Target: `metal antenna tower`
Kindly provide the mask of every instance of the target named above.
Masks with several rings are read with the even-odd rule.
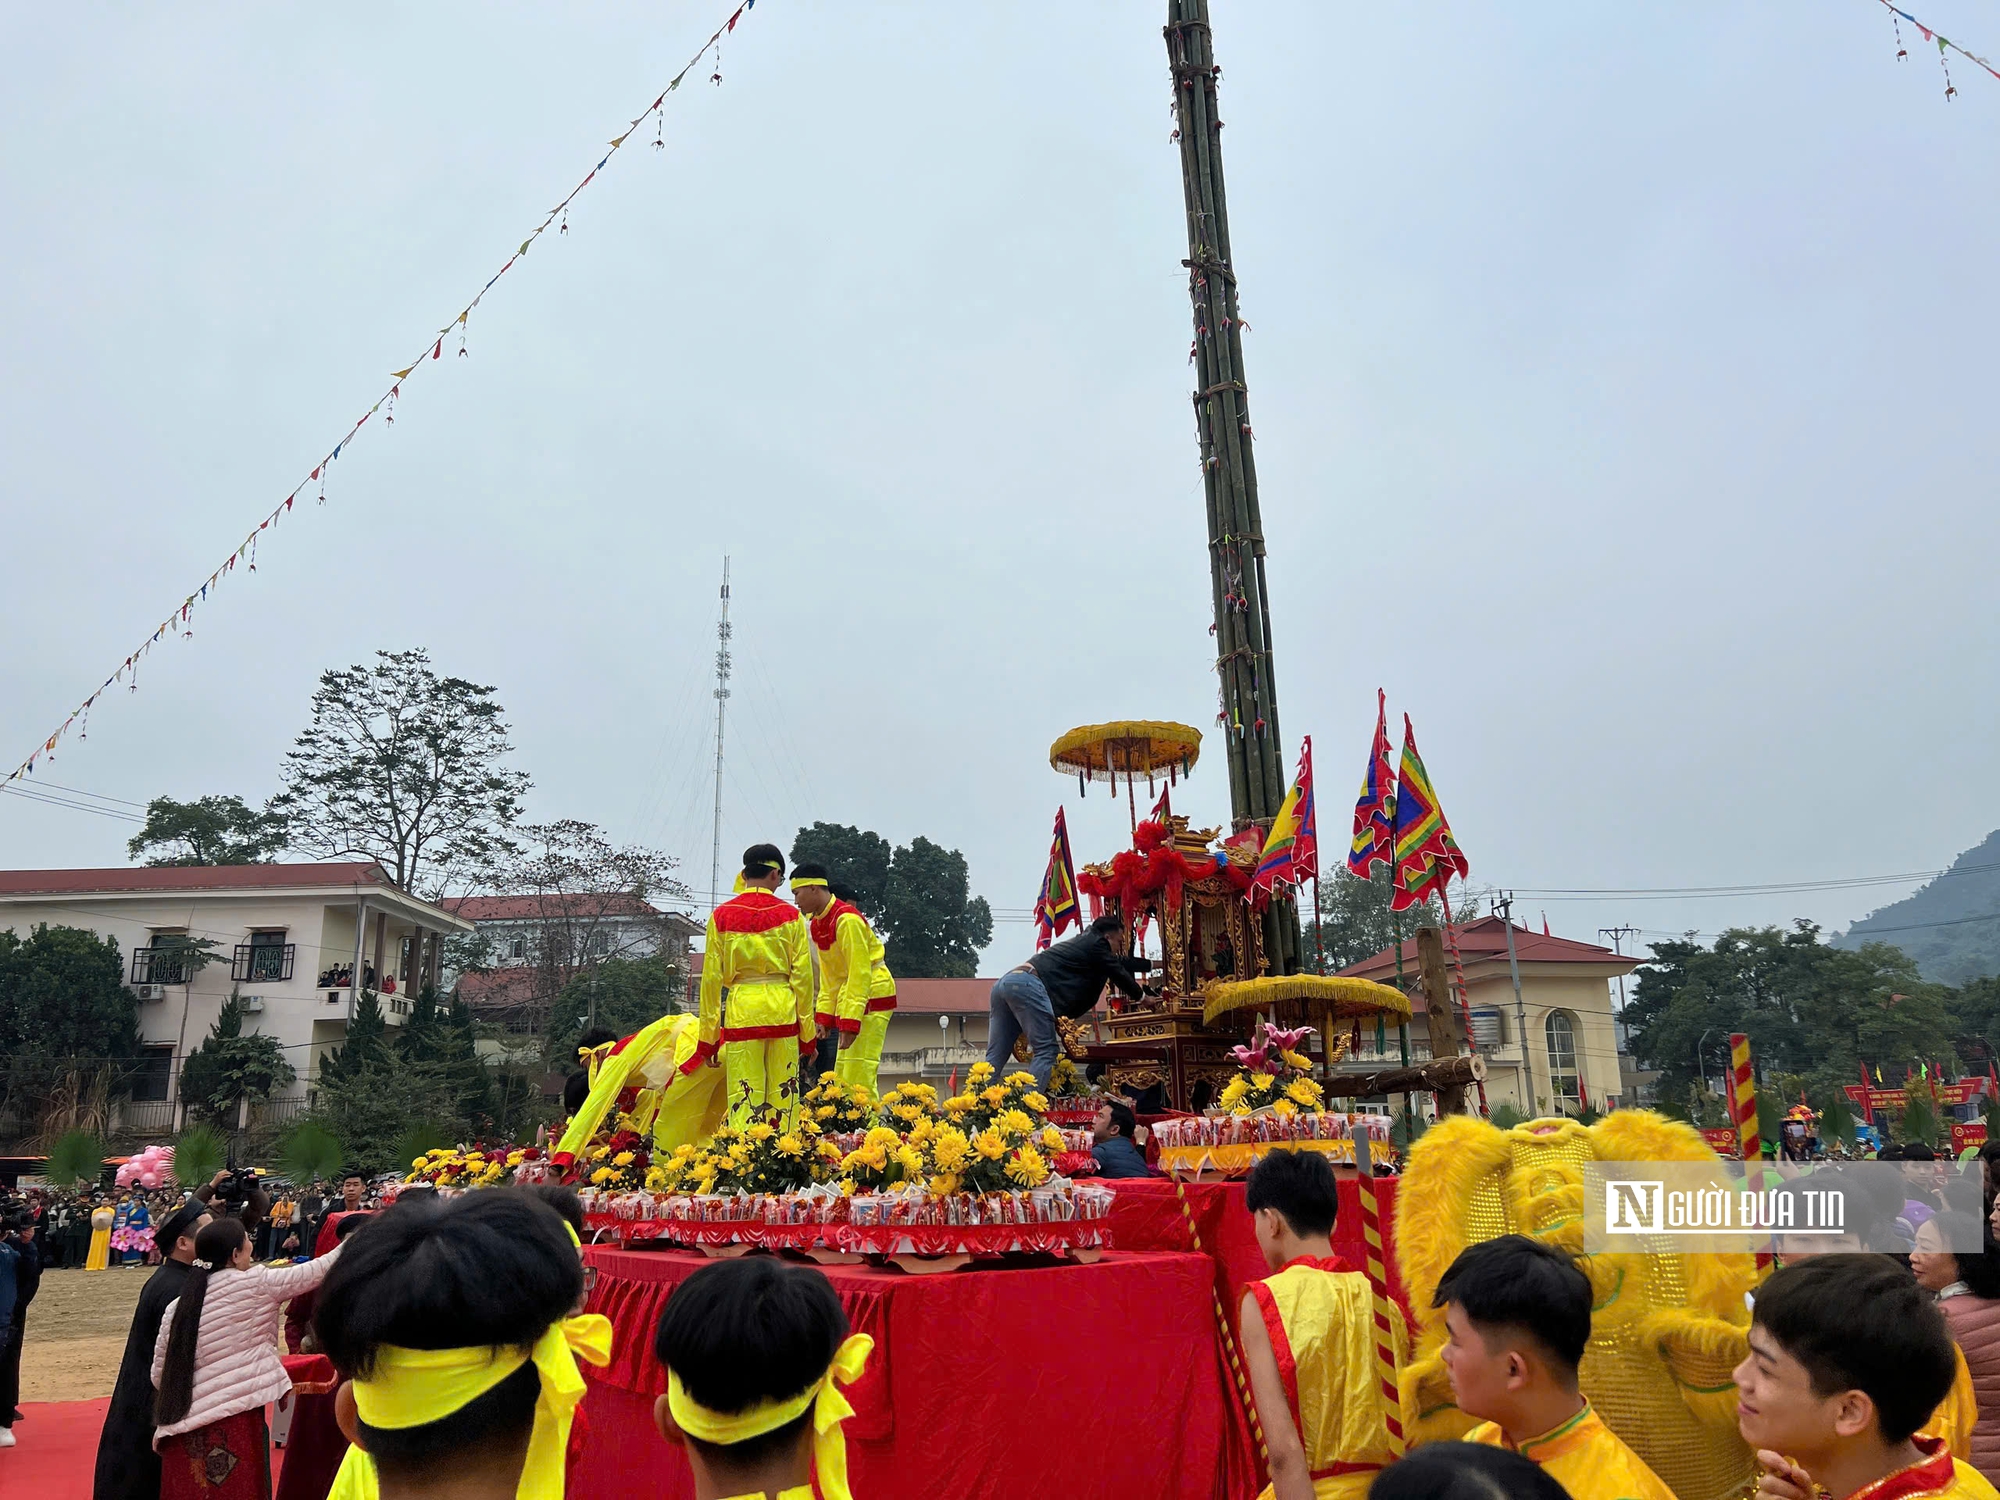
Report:
[[[730,587],[730,559],[725,556],[720,596],[720,611],[717,629],[716,684],[713,695],[716,702],[716,735],[714,803],[710,893],[711,912],[719,903],[719,887],[721,859],[723,771],[726,705],[730,695],[729,684],[732,668],[730,645],[732,628],[729,619]]]

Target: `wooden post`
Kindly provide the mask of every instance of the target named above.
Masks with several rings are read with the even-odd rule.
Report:
[[[1193,314],[1194,405],[1206,503],[1216,658],[1234,830],[1270,827],[1287,793],[1281,754],[1265,570],[1266,550],[1258,501],[1241,338],[1241,319],[1230,243],[1221,154],[1215,65],[1207,0],[1168,0],[1167,41],[1181,158],[1189,251],[1186,266]],[[1273,974],[1296,973],[1300,957],[1299,919],[1294,902],[1272,901],[1265,912],[1265,954]]]
[[[1416,934],[1419,976],[1425,997],[1426,1013],[1433,1061],[1456,1057],[1466,1050],[1466,1042],[1457,1007],[1453,1000],[1447,975],[1442,937],[1437,928],[1419,927]],[[1435,1090],[1439,1116],[1464,1112],[1465,1090],[1463,1083],[1440,1086]]]

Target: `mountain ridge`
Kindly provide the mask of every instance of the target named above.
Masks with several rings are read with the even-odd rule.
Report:
[[[1872,941],[1884,941],[1905,951],[1927,980],[1953,985],[2000,974],[2000,830],[1993,831],[1979,844],[1962,852],[1948,869],[1903,899],[1870,913],[1830,941],[1835,946],[1852,949]]]

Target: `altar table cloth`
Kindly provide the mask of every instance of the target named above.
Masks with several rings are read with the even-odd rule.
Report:
[[[1245,1185],[1241,1180],[1181,1183],[1204,1252],[1216,1265],[1216,1289],[1234,1322],[1246,1285],[1268,1274],[1245,1203]],[[1109,1217],[1114,1243],[1121,1251],[1192,1250],[1189,1226],[1172,1180],[1161,1178],[1103,1179],[1103,1185],[1117,1191]],[[1366,1271],[1359,1179],[1337,1180],[1338,1210],[1332,1237],[1333,1247],[1351,1270]],[[1394,1219],[1398,1178],[1376,1178],[1382,1222],[1386,1274],[1392,1297],[1407,1303],[1395,1262]]]
[[[1212,1307],[1213,1266],[1206,1257],[1170,1252],[1112,1252],[1097,1263],[970,1269],[922,1277],[865,1267],[825,1267],[854,1328],[877,1341],[866,1376],[847,1390],[857,1414],[846,1423],[851,1484],[857,1500],[1019,1500],[1032,1496],[1093,1500],[1142,1495],[1159,1500],[1247,1500],[1256,1492],[1255,1460],[1216,1333]],[[588,1309],[609,1316],[616,1330],[612,1363],[602,1371],[586,1365],[588,1440],[570,1472],[571,1493],[597,1500],[690,1500],[693,1485],[684,1455],[659,1437],[651,1412],[665,1377],[651,1350],[659,1313],[674,1288],[708,1261],[688,1252],[587,1248],[584,1254],[599,1271]]]

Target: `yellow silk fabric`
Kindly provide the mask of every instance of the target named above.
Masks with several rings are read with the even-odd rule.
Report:
[[[1954,1382],[1946,1396],[1920,1430],[1924,1433],[1942,1438],[1952,1456],[1959,1461],[1970,1461],[1971,1433],[1978,1420],[1979,1412],[1968,1366],[1961,1348],[1954,1342],[1955,1368]]]
[[[874,1341],[867,1334],[850,1335],[839,1347],[831,1364],[819,1380],[795,1397],[761,1403],[738,1414],[719,1413],[698,1404],[686,1391],[677,1373],[668,1369],[668,1405],[677,1426],[691,1437],[719,1445],[740,1443],[772,1432],[812,1409],[815,1438],[815,1465],[819,1489],[825,1500],[852,1500],[847,1473],[846,1448],[841,1423],[855,1412],[837,1385],[852,1384],[863,1375]]]
[[[633,1113],[639,1129],[649,1130],[656,1147],[666,1148],[707,1139],[721,1122],[721,1080],[714,1070],[698,1068],[684,1075],[678,1070],[696,1051],[698,1026],[693,1016],[667,1015],[637,1032],[616,1055],[603,1058],[595,1067],[589,1097],[570,1122],[554,1152],[580,1156],[603,1125],[625,1086],[639,1086],[639,1099]]]
[[[1582,1411],[1550,1432],[1522,1443],[1517,1450],[1562,1484],[1574,1500],[1676,1500],[1672,1492],[1629,1446],[1608,1428],[1587,1401]],[[1510,1447],[1497,1423],[1486,1422],[1468,1432],[1465,1441],[1495,1446]]]
[[[1261,1308],[1267,1295],[1282,1324],[1282,1343],[1273,1329],[1272,1345],[1282,1373],[1288,1352],[1295,1372],[1296,1402],[1294,1416],[1311,1471],[1317,1473],[1339,1464],[1388,1464],[1395,1457],[1384,1420],[1375,1345],[1373,1297],[1365,1276],[1357,1272],[1335,1272],[1295,1263],[1264,1279],[1257,1297]],[[1400,1309],[1391,1304],[1392,1345],[1399,1366],[1408,1360],[1408,1338]],[[1315,1483],[1336,1494],[1349,1487],[1365,1493],[1372,1474],[1334,1476]],[[1412,1414],[1405,1404],[1402,1419],[1407,1431]]]
[[[699,1035],[702,1044],[712,1050],[724,1040],[723,1031],[781,1026],[795,1027],[801,1046],[811,1041],[814,1032],[811,942],[804,919],[797,916],[757,932],[721,931],[713,914],[708,922],[700,986]]]
[[[830,1024],[836,1019],[859,1023],[867,1014],[868,1001],[895,995],[896,984],[884,960],[885,947],[866,919],[857,912],[843,912],[836,924],[834,942],[820,956],[820,987],[816,1010],[820,1021]]]
[[[578,1355],[601,1367],[610,1362],[613,1325],[602,1315],[588,1314],[551,1324],[529,1351],[481,1346],[442,1350],[412,1350],[385,1345],[379,1352],[373,1378],[351,1382],[358,1416],[368,1426],[393,1431],[438,1421],[477,1399],[532,1360],[540,1375],[540,1391],[526,1457],[516,1492],[517,1500],[563,1500],[566,1449],[576,1407],[584,1392],[584,1379],[575,1361]],[[374,1464],[361,1448],[349,1446],[328,1500],[374,1500],[380,1493]]]

